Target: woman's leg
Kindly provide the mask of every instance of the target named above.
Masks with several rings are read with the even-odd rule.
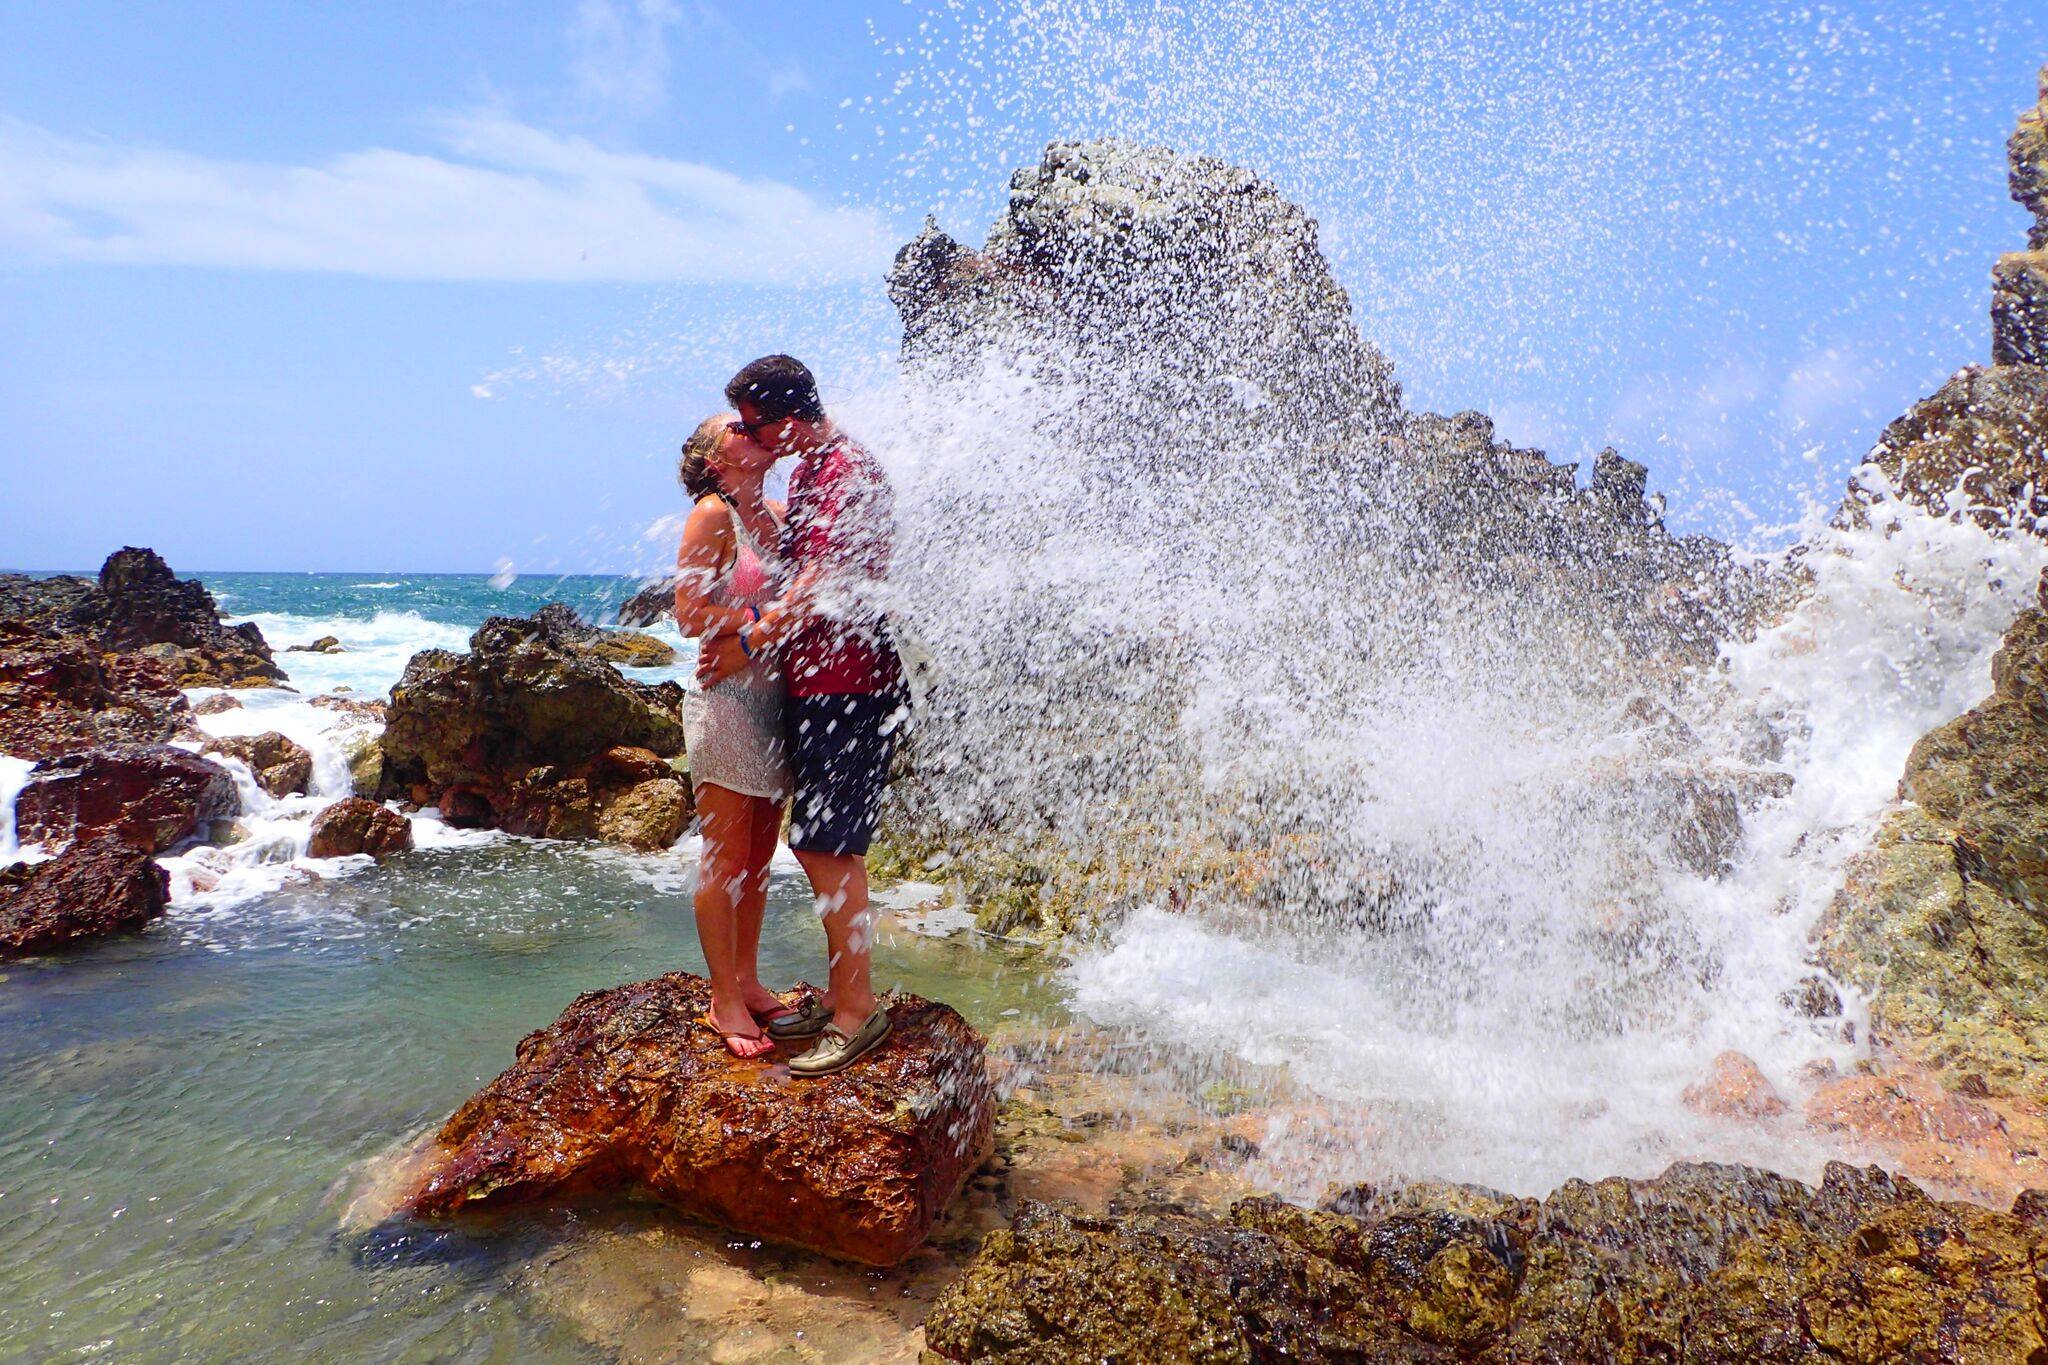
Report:
[[[749,874],[736,907],[735,969],[747,1008],[760,1018],[783,1012],[786,1007],[759,981],[757,957],[770,879],[770,864],[780,836],[783,812],[782,803],[764,798],[749,798],[750,842]]]
[[[745,1004],[738,972],[738,905],[748,885],[753,832],[752,799],[711,783],[700,784],[696,796],[703,843],[695,910],[698,931],[712,985],[711,1021],[727,1038],[727,1048],[742,1058],[762,1055],[773,1048]]]

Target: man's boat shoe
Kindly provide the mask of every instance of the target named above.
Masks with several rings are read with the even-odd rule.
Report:
[[[787,1041],[814,1038],[821,1034],[832,1021],[834,1011],[815,996],[810,996],[793,1011],[765,1021],[764,1028],[769,1037],[778,1041]]]
[[[832,1025],[828,1025],[812,1048],[789,1063],[790,1072],[795,1076],[811,1078],[832,1074],[845,1068],[880,1045],[888,1036],[891,1026],[886,1007],[880,1004],[856,1032],[848,1036]]]

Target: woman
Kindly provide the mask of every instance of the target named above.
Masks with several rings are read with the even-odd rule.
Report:
[[[712,984],[712,1005],[705,1022],[722,1036],[728,1051],[742,1060],[766,1055],[775,1046],[761,1026],[793,1013],[759,983],[756,963],[771,862],[792,782],[784,751],[782,678],[758,661],[733,677],[687,696],[684,709],[686,744],[702,837],[702,859],[694,912]],[[706,642],[756,620],[773,593],[778,510],[764,499],[761,483],[777,457],[731,428],[732,413],[707,418],[683,446],[678,479],[696,503],[686,520],[677,560],[675,611],[682,632]]]

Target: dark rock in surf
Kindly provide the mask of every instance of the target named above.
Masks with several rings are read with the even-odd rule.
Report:
[[[202,748],[202,754],[226,756],[240,760],[249,767],[259,787],[273,797],[307,793],[313,773],[312,753],[279,732],[272,731],[250,736],[238,736],[209,740]]]
[[[672,682],[649,686],[629,681],[608,664],[561,641],[540,621],[496,617],[475,631],[467,655],[431,649],[414,656],[393,692],[381,744],[380,795],[438,807],[452,823],[549,838],[605,838],[646,849],[665,847],[681,834],[691,813],[690,789],[669,760],[683,754],[682,690]]]
[[[792,1080],[779,1058],[737,1061],[701,1019],[709,1007],[709,985],[699,977],[677,973],[579,997],[554,1023],[519,1042],[516,1063],[460,1109],[440,1130],[408,1207],[423,1215],[441,1215],[599,1192],[639,1193],[740,1232],[875,1265],[894,1265],[915,1250],[992,1146],[995,1104],[981,1037],[948,1006],[903,995],[889,997],[893,1032],[877,1050],[841,1073],[817,1080]]]
[[[648,581],[618,608],[615,618],[616,624],[627,627],[647,627],[674,617],[674,594],[677,580],[670,574]]]
[[[401,814],[379,803],[360,797],[348,797],[325,808],[314,817],[309,836],[308,857],[327,858],[365,854],[381,859],[391,854],[411,849],[414,845],[410,822]]]
[[[214,823],[234,818],[241,808],[232,774],[214,762],[169,744],[107,745],[38,762],[16,799],[16,828],[21,841],[63,845],[109,837],[152,854],[165,851],[190,838],[209,834]]]
[[[1863,473],[1852,484],[1845,512],[1854,521],[1882,514],[1882,494],[1888,492],[1940,515],[1963,514],[1988,529],[2048,530],[2048,370],[2031,364],[1967,368],[1884,430],[1868,462],[1884,476],[1882,485]],[[1964,505],[1953,505],[1959,486]]]
[[[285,652],[308,652],[329,654],[347,652],[336,636],[323,636],[304,644],[288,646]]]
[[[1138,1341],[1152,1358],[1221,1361],[1677,1361],[1964,1360],[2023,1364],[2048,1352],[2033,1276],[2048,1239],[2031,1218],[1930,1199],[1908,1181],[1832,1162],[1819,1188],[1739,1165],[1677,1164],[1654,1180],[1569,1181],[1542,1201],[1429,1182],[1398,1190],[1342,1189],[1313,1211],[1268,1198],[1241,1200],[1225,1218],[1165,1209],[1086,1216],[1026,1203],[1010,1229],[990,1234],[964,1276],[938,1299],[926,1321],[926,1346],[937,1359],[988,1364],[1123,1358]]]
[[[0,960],[50,952],[83,941],[136,930],[163,913],[169,897],[168,874],[145,852],[111,838],[81,843],[44,862],[0,868]]]

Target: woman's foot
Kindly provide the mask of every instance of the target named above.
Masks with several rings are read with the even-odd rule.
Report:
[[[742,986],[742,998],[747,1010],[756,1021],[764,1025],[793,1016],[797,1012],[794,1008],[786,1004],[757,981]]]
[[[702,1018],[704,1025],[720,1035],[728,1052],[737,1059],[750,1060],[765,1056],[774,1050],[774,1044],[762,1031],[751,1013],[745,1009],[723,1008],[717,1002]]]

